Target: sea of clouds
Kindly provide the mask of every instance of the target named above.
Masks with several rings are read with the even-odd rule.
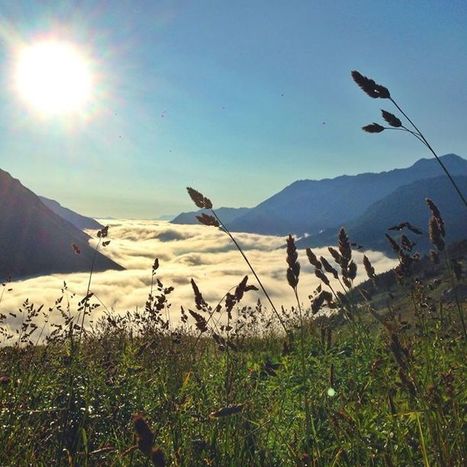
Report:
[[[172,313],[178,318],[181,304],[186,308],[194,307],[193,291],[190,282],[192,278],[196,281],[206,301],[214,307],[225,293],[238,284],[245,275],[249,275],[249,283],[255,284],[255,280],[243,259],[227,235],[217,228],[198,225],[176,225],[163,221],[137,220],[100,220],[109,226],[110,243],[102,252],[127,269],[123,271],[107,271],[93,274],[91,288],[95,296],[94,301],[102,304],[100,309],[106,308],[117,313],[144,308],[151,284],[151,269],[155,259],[159,258],[160,266],[156,275],[167,287],[172,285],[175,289],[171,295]],[[234,233],[236,238],[246,253],[276,305],[292,306],[296,299],[286,280],[285,238],[245,233]],[[14,312],[26,298],[37,305],[51,306],[62,294],[61,290],[65,281],[68,289],[68,297],[75,295],[74,302],[78,302],[86,293],[90,273],[73,273],[42,276],[12,283],[5,292],[0,305],[0,313]],[[299,260],[302,266],[299,287],[300,299],[306,307],[310,304],[308,297],[319,284],[308,261],[304,250],[299,250]],[[387,270],[395,265],[395,261],[378,252],[366,251],[377,273]],[[362,265],[362,253],[353,253],[359,267],[357,281],[366,279]],[[246,303],[254,304],[259,297],[266,304],[261,292],[249,292]],[[327,247],[314,250],[317,256],[323,255],[330,259]],[[88,231],[94,238],[96,232]]]

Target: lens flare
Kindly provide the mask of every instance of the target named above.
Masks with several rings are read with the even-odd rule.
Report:
[[[90,65],[85,56],[76,47],[69,43],[49,40],[36,43],[22,48],[18,53],[15,69],[14,80],[16,90],[23,101],[38,112],[44,115],[54,115],[75,113],[81,111],[92,98],[93,83]]]

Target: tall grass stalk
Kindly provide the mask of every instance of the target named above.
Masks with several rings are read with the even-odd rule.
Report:
[[[385,130],[398,130],[406,132],[414,136],[431,152],[446,175],[465,207],[467,208],[467,200],[456,183],[454,179],[443,162],[434,150],[426,138],[413,121],[395,100],[391,95],[387,88],[376,83],[371,79],[354,70],[351,74],[353,79],[362,90],[368,95],[373,98],[389,99],[397,109],[409,123],[414,130],[411,130],[402,124],[401,120],[392,113],[382,110],[382,115],[384,119],[390,126],[388,127],[375,123],[364,126],[363,130],[370,133],[380,133]]]
[[[226,233],[242,256],[255,278],[269,303],[273,311],[284,331],[287,336],[288,334],[288,330],[276,307],[258,275],[240,245],[226,226],[219,217],[213,208],[211,200],[205,197],[199,192],[188,186],[187,190],[191,198],[199,209],[207,209],[212,213],[213,217],[207,216],[206,215],[197,217],[200,222],[204,224],[219,227]]]

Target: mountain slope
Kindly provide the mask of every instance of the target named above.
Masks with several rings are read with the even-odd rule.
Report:
[[[89,271],[95,250],[88,245],[89,236],[47,208],[33,192],[23,186],[18,180],[11,177],[7,172],[0,170],[0,278],[3,279],[10,275],[14,280],[25,276],[85,271]],[[121,266],[101,254],[96,253],[95,271],[111,269],[122,270]],[[79,246],[81,254],[74,254],[72,247],[73,243]]]
[[[435,159],[421,159],[408,168],[379,173],[366,173],[353,176],[342,176],[332,179],[296,181],[278,193],[229,223],[228,227],[233,231],[240,231],[267,234],[285,235],[289,233],[302,234],[306,233],[315,234],[324,229],[344,224],[362,215],[371,204],[385,197],[398,188],[418,180],[436,177],[443,173]],[[454,154],[442,156],[443,161],[453,175],[467,175],[467,161]]]
[[[352,241],[362,244],[365,249],[374,249],[391,252],[387,239],[384,234],[388,233],[397,238],[398,232],[388,231],[387,228],[407,221],[424,231],[422,236],[414,235],[408,231],[407,235],[416,242],[418,251],[426,251],[430,245],[428,234],[428,222],[430,213],[424,198],[431,198],[440,210],[446,226],[446,238],[449,243],[467,238],[467,211],[446,176],[432,178],[421,180],[399,188],[381,200],[374,203],[360,216],[355,220],[342,224],[346,229]],[[324,231],[320,234],[299,240],[296,244],[302,248],[336,244],[337,228],[332,228]],[[467,193],[467,176],[458,176],[454,179],[462,192]]]
[[[75,226],[81,230],[88,229],[93,229],[97,230],[103,228],[103,225],[102,225],[94,219],[89,217],[84,216],[69,209],[64,207],[56,201],[39,195],[39,199],[50,209],[58,215]]]
[[[222,207],[216,210],[216,212],[223,223],[228,223],[232,222],[240,216],[246,214],[249,210],[249,208],[230,208]],[[174,224],[197,224],[200,222],[195,218],[205,212],[209,214],[209,212],[205,210],[201,209],[202,210],[188,212],[184,212],[180,214],[170,221]]]

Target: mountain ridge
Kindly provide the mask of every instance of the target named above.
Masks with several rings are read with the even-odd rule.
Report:
[[[220,208],[216,208],[216,212],[224,223],[229,223],[233,221],[233,220],[247,212],[250,208],[241,207],[237,208],[222,207]],[[204,213],[209,214],[209,211],[205,209],[201,209],[196,211],[183,212],[173,218],[170,222],[174,224],[198,224],[199,222],[196,217]]]
[[[75,226],[81,230],[88,229],[98,230],[103,228],[104,226],[94,219],[90,217],[80,214],[70,209],[65,207],[55,200],[39,195],[39,199],[50,209],[58,215]]]
[[[358,217],[373,203],[383,198],[399,187],[421,179],[430,178],[443,175],[436,159],[420,159],[408,168],[398,168],[379,173],[368,172],[355,175],[343,175],[333,178],[318,180],[302,180],[296,181],[257,205],[246,213],[228,224],[229,230],[263,234],[284,235],[291,233],[298,235],[315,234],[324,229],[335,227]],[[456,154],[447,154],[440,157],[453,175],[467,175],[467,161]]]
[[[388,231],[389,227],[405,222],[410,222],[422,231],[422,235],[415,235],[411,233],[404,232],[415,241],[420,251],[425,252],[431,247],[428,235],[428,223],[430,212],[425,202],[426,198],[432,199],[439,209],[446,225],[446,239],[448,243],[465,239],[467,235],[467,213],[464,214],[465,208],[462,202],[453,191],[452,185],[446,176],[442,176],[424,179],[400,187],[382,199],[375,202],[359,217],[343,225],[352,241],[362,245],[366,249],[373,249],[393,253],[384,233],[397,237],[399,232]],[[336,242],[338,228],[329,228],[316,235],[297,240],[297,247],[301,248],[327,246]],[[467,192],[467,175],[453,177],[462,191]]]
[[[91,263],[95,257],[95,271],[101,271],[109,269],[122,270],[121,266],[89,246],[89,236],[45,206],[38,196],[22,184],[18,179],[14,178],[7,172],[0,169],[0,276],[3,280],[10,276],[15,280],[25,277],[57,273],[84,272],[89,271]],[[79,246],[80,254],[74,253],[72,244]]]

